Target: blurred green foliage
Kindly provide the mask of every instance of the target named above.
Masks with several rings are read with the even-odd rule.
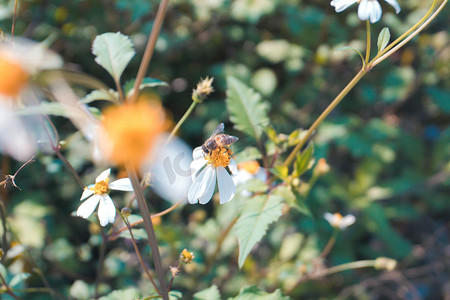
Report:
[[[195,253],[194,263],[186,266],[174,283],[174,289],[183,292],[183,299],[245,299],[250,289],[256,289],[263,299],[285,299],[277,289],[290,290],[292,299],[334,299],[338,296],[360,299],[391,299],[395,295],[402,299],[410,299],[417,294],[426,299],[442,299],[449,281],[450,149],[450,49],[448,33],[448,10],[444,11],[425,32],[371,71],[351,92],[314,134],[314,158],[327,158],[332,171],[319,179],[304,201],[306,209],[280,208],[281,216],[239,269],[236,236],[227,235],[216,253],[219,239],[238,211],[245,210],[245,199],[235,199],[228,205],[186,206],[164,217],[156,228],[165,267],[176,264],[180,251],[186,248]],[[201,144],[220,121],[230,124],[225,101],[229,78],[244,83],[259,93],[270,106],[270,124],[276,132],[288,134],[297,128],[308,128],[320,113],[356,73],[362,61],[354,52],[335,52],[339,47],[350,46],[361,51],[365,50],[365,24],[357,19],[355,6],[340,14],[334,12],[328,1],[298,0],[193,0],[185,1],[175,0],[171,3],[148,75],[168,83],[168,87],[153,88],[163,99],[165,107],[172,112],[174,120],[179,120],[191,103],[190,94],[200,77],[213,76],[215,93],[197,108],[181,129],[180,136],[194,147]],[[8,256],[1,258],[8,268],[0,271],[11,286],[26,281],[27,287],[42,287],[42,282],[34,268],[38,266],[58,293],[78,299],[93,298],[103,233],[97,226],[70,215],[77,209],[82,191],[57,157],[42,156],[18,174],[16,182],[22,191],[10,187],[0,190],[12,241]],[[138,51],[123,75],[128,79],[135,76],[154,17],[158,1],[49,1],[20,1],[15,33],[37,40],[51,39],[54,50],[62,55],[69,69],[94,75],[113,88],[113,82],[95,61],[91,51],[92,40],[100,33],[120,31],[130,36]],[[387,279],[378,271],[364,269],[340,273],[293,288],[303,269],[311,268],[312,259],[318,256],[333,232],[322,216],[326,211],[356,214],[357,223],[340,235],[328,259],[329,265],[385,256],[400,260],[399,270],[402,274]],[[146,292],[151,289],[127,238],[107,242],[102,279],[97,290],[103,299],[130,299],[149,296]],[[424,15],[432,1],[400,1],[402,12],[398,16],[381,0],[384,12],[381,22],[373,26],[373,41],[384,26],[389,27],[392,38],[396,38]],[[74,129],[66,119],[55,118],[62,138],[67,138],[64,153],[87,182],[91,182],[96,173],[86,157],[90,154],[86,143],[79,135],[71,135]],[[0,28],[6,33],[10,32],[13,1],[0,0]],[[171,205],[149,192],[152,213],[161,211]],[[2,174],[13,174],[19,165],[2,156]],[[21,294],[19,286],[17,294],[29,299],[48,299],[48,293]],[[236,147],[235,152],[257,143],[245,138]],[[149,260],[149,246],[140,242],[143,259]],[[240,137],[229,125],[226,131]],[[14,251],[20,241],[23,249]]]

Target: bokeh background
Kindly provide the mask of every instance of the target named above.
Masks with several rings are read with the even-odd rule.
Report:
[[[194,293],[215,284],[224,298],[236,296],[242,286],[254,284],[267,291],[290,289],[300,273],[322,250],[333,231],[322,217],[324,212],[354,213],[358,221],[339,236],[335,247],[327,259],[328,266],[384,256],[398,260],[398,268],[392,272],[369,269],[350,271],[307,282],[293,289],[290,295],[293,299],[422,299],[450,299],[450,126],[450,51],[447,9],[420,35],[365,76],[314,134],[316,160],[324,156],[331,167],[330,173],[320,178],[306,200],[312,217],[287,209],[248,258],[242,270],[237,269],[237,239],[230,233],[213,262],[207,260],[215,250],[220,233],[230,219],[228,206],[186,206],[162,218],[157,228],[164,266],[175,264],[181,249],[188,248],[197,257],[175,281],[174,289],[184,292],[184,299],[190,299]],[[356,73],[361,65],[360,58],[352,52],[334,52],[337,48],[349,45],[361,51],[365,50],[365,24],[356,17],[356,5],[337,15],[327,0],[173,0],[170,5],[148,74],[168,83],[168,87],[149,90],[161,99],[174,120],[179,120],[191,103],[190,94],[200,78],[213,75],[215,92],[203,104],[199,105],[180,130],[180,137],[193,147],[199,146],[219,122],[225,122],[228,133],[239,136],[239,131],[233,131],[225,104],[226,76],[233,75],[251,86],[270,102],[271,125],[280,133],[288,133],[297,128],[307,128]],[[13,233],[14,246],[19,242],[27,250],[1,260],[13,272],[25,271],[33,274],[26,282],[26,286],[38,287],[43,285],[32,269],[37,266],[45,273],[51,286],[63,294],[80,299],[92,293],[98,267],[101,236],[98,227],[70,214],[77,209],[81,192],[76,182],[60,160],[50,155],[40,155],[37,160],[25,168],[15,180],[23,191],[10,187],[0,190],[9,228]],[[99,33],[119,31],[130,36],[138,52],[122,78],[132,78],[136,74],[158,3],[153,0],[88,1],[20,0],[15,34],[40,41],[50,37],[52,48],[64,58],[67,69],[92,75],[114,88],[112,80],[94,60],[91,50],[92,41]],[[132,299],[151,286],[142,275],[131,245],[125,238],[107,243],[101,292],[126,289],[120,299]],[[432,1],[399,0],[402,10],[398,16],[387,3],[381,1],[384,13],[381,21],[372,26],[374,42],[382,27],[388,26],[393,38],[397,38],[425,14]],[[88,184],[95,178],[87,144],[67,119],[55,117],[60,134],[67,141],[63,152]],[[0,27],[5,34],[10,32],[14,1],[0,0]],[[152,212],[158,212],[172,205],[149,191]],[[12,174],[21,165],[1,155],[1,174]],[[29,294],[25,299],[48,299],[48,294]],[[145,259],[149,261],[148,247],[140,243]],[[243,139],[237,147],[245,147],[248,141]],[[94,103],[101,109],[105,103]]]

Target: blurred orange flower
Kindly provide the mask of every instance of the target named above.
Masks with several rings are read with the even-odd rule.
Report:
[[[159,102],[141,100],[136,103],[130,104],[125,104],[108,108],[104,111],[102,123],[100,127],[99,146],[101,150],[107,159],[118,165],[128,165],[137,169],[149,158],[160,134],[166,131],[170,125],[163,108]]]
[[[7,96],[14,97],[18,95],[24,86],[27,82],[30,76],[30,74],[23,69],[20,63],[13,60],[8,60],[1,51],[0,54],[0,94]]]

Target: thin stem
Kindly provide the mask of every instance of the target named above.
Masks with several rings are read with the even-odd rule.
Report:
[[[62,154],[59,149],[59,147],[56,147],[54,150],[55,153],[59,158],[69,169],[80,186],[84,189],[85,186],[82,181],[80,177],[77,172],[66,158]]]
[[[172,276],[169,282],[168,289],[170,291],[172,287],[174,280],[177,277],[173,275]],[[181,262],[180,260],[177,267],[176,267],[178,270],[179,271],[181,267]]]
[[[159,213],[151,215],[152,220],[153,219],[164,215],[167,214],[172,211],[186,201],[184,199],[179,202],[175,204],[169,208]],[[126,228],[128,227],[124,227],[122,228],[121,228],[111,234],[113,236],[117,235],[122,232],[128,229]],[[143,218],[142,220],[139,220],[132,223],[130,223],[130,227],[133,227],[138,225],[144,222]],[[116,239],[114,238],[110,239],[112,240]]]
[[[339,94],[329,105],[316,120],[308,130],[304,136],[294,148],[291,152],[286,160],[284,161],[283,166],[288,166],[292,163],[295,158],[296,154],[300,151],[310,137],[316,129],[321,123],[333,110],[342,100],[348,93],[359,81],[368,71],[362,68],[356,75],[349,83]]]
[[[7,230],[6,218],[5,209],[3,202],[4,201],[0,201],[0,215],[3,229],[2,240],[2,248],[3,254],[2,252],[1,262],[4,263],[7,255],[8,249],[9,251],[7,236],[8,231]]]
[[[366,56],[365,61],[366,66],[367,64],[368,63],[370,58],[371,44],[371,34],[370,21],[368,20],[366,20],[366,24],[367,40]]]
[[[98,299],[100,295],[99,294],[99,289],[98,289],[101,279],[102,275],[103,267],[106,251],[106,236],[104,232],[102,227],[99,225],[100,230],[102,237],[102,243],[100,247],[100,251],[98,263],[97,268],[97,272],[94,285],[95,287],[95,299]]]
[[[3,276],[0,273],[0,279],[4,286],[6,290],[7,295],[8,294],[15,299],[19,300],[21,299],[23,299],[18,296],[14,294],[14,293],[8,285]]]
[[[170,141],[174,136],[177,132],[181,126],[185,121],[191,113],[197,104],[199,102],[193,101],[192,103],[181,119],[178,122],[170,134],[166,142],[166,144],[170,142]]]
[[[320,273],[320,276],[325,276],[336,273],[348,270],[356,269],[360,268],[373,267],[376,265],[376,260],[362,260],[360,261],[356,261],[336,266],[327,269],[322,273]]]
[[[335,244],[337,236],[339,233],[339,229],[335,229],[332,236],[331,237],[324,249],[320,255],[320,256],[323,260],[330,252]]]
[[[128,219],[125,217],[118,211],[119,214],[126,225],[129,231],[133,247],[140,263],[145,272],[155,289],[157,293],[161,296],[161,292],[160,292],[147,267],[144,262],[139,250],[137,243],[134,237],[134,235],[130,226]]]
[[[398,38],[379,53],[377,55],[373,60],[373,61],[379,57],[383,55],[406,37],[412,32],[429,17],[437,3],[437,0],[433,0],[432,6],[430,8],[424,17],[417,22],[417,23],[404,33]]]
[[[448,0],[444,0],[442,4],[440,6],[429,19],[427,19],[425,23],[424,23],[416,30],[395,47],[377,59],[375,59],[370,63],[368,68],[370,69],[370,68],[375,66],[385,59],[391,55],[399,49],[405,44],[422,31],[440,12],[444,7],[447,4]]]
[[[137,200],[140,211],[142,215],[149,242],[151,249],[152,256],[154,263],[156,272],[159,280],[161,293],[164,300],[169,300],[168,291],[163,269],[156,236],[151,218],[145,198],[142,191],[137,173],[135,169],[127,167],[127,171],[133,187]]]
[[[15,27],[17,11],[18,4],[18,0],[15,0],[14,9],[12,24],[11,33],[11,39],[13,40],[15,32]]]
[[[125,101],[123,89],[122,88],[119,80],[115,79],[114,80],[118,93],[119,93],[119,98],[122,103]]]
[[[136,102],[140,93],[139,88],[144,78],[146,73],[153,54],[156,43],[165,15],[167,11],[169,0],[162,0],[158,8],[154,24],[145,50],[144,55],[139,68],[135,83],[133,88],[134,92],[131,97],[128,98],[131,103]]]

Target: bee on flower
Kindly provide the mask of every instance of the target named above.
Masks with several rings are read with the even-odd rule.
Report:
[[[107,169],[96,178],[95,184],[85,187],[81,197],[80,201],[84,201],[77,210],[77,216],[87,218],[93,213],[98,205],[98,216],[101,226],[105,226],[109,223],[113,223],[115,219],[116,211],[115,205],[109,195],[110,190],[133,191],[130,179],[125,177],[109,183],[111,169]]]
[[[237,141],[237,137],[227,135],[222,133],[224,130],[224,124],[220,123],[207,141],[201,146],[194,149],[193,154],[194,161],[191,164],[191,171],[193,182],[188,193],[188,199],[189,203],[194,204],[200,202],[200,204],[205,204],[209,202],[213,195],[217,181],[221,205],[229,201],[234,197],[236,188],[231,175],[237,173],[237,169],[236,164],[231,157],[232,153],[228,147],[233,143]]]
[[[372,23],[376,23],[380,20],[382,13],[382,9],[378,1],[379,0],[332,0],[330,4],[335,8],[336,12],[341,12],[356,3],[359,3],[358,10],[358,15],[359,19],[363,21],[368,20]],[[384,0],[392,6],[395,10],[397,15],[401,10],[401,8],[396,0]]]
[[[35,42],[19,38],[15,38],[14,43],[5,40],[0,43],[0,151],[7,153],[17,160],[25,161],[37,150],[37,142],[44,134],[44,129],[42,124],[28,124],[34,122],[33,118],[28,117],[26,121],[17,115],[18,110],[25,104],[31,104],[36,105],[39,100],[39,95],[36,91],[33,81],[33,76],[43,70],[58,68],[62,66],[62,60],[54,53],[42,45]]]
[[[354,215],[349,214],[349,215],[343,216],[339,213],[336,213],[332,214],[328,212],[324,214],[324,217],[329,223],[332,227],[340,230],[344,230],[351,225],[355,223],[356,219]]]

